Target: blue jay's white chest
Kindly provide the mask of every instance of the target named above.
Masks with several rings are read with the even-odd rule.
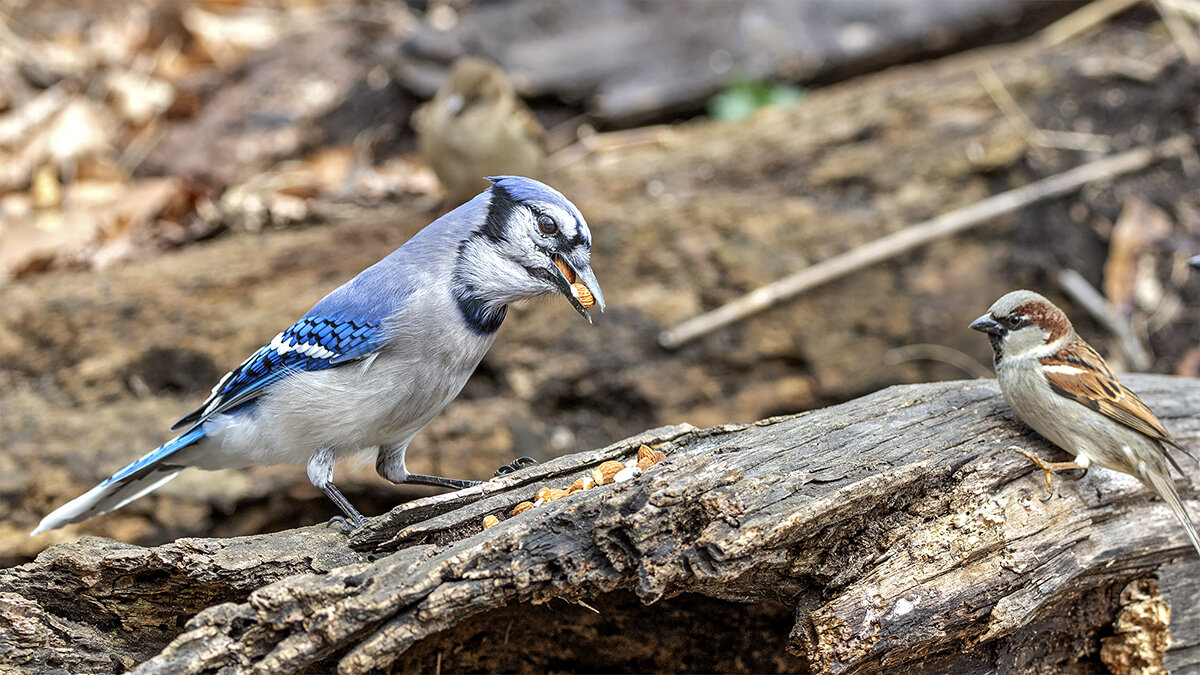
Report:
[[[366,382],[380,388],[380,395],[364,402],[365,414],[372,417],[367,426],[374,431],[362,439],[363,445],[405,445],[458,395],[495,339],[495,333],[481,336],[464,329],[457,328],[446,332],[437,339],[425,340],[425,349],[401,353],[385,350],[367,367]]]

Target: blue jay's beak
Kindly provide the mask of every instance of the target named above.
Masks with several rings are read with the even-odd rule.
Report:
[[[592,319],[587,309],[597,306],[602,313],[605,307],[604,298],[597,279],[587,263],[572,263],[559,256],[554,256],[554,262],[560,273],[559,284],[564,295],[578,312],[591,323]]]

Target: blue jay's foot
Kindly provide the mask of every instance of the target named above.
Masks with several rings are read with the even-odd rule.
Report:
[[[511,473],[521,469],[540,464],[537,460],[527,456],[523,456],[517,458],[508,464],[500,467],[495,471],[493,477],[497,477]]]
[[[345,516],[336,516],[330,520],[328,524],[338,523],[343,533],[347,534],[366,523],[366,518],[352,506],[342,493],[331,483],[318,486],[343,512]]]
[[[437,476],[418,474],[408,474],[403,482],[408,483],[428,485],[438,487],[442,487],[457,490],[481,484],[481,481],[477,481],[458,479],[454,479]]]
[[[1010,446],[1008,449],[1016,452],[1026,457],[1030,460],[1040,469],[1044,472],[1044,476],[1047,488],[1047,495],[1040,500],[1044,502],[1048,501],[1054,496],[1051,480],[1051,474],[1059,471],[1070,470],[1081,470],[1086,474],[1089,467],[1080,465],[1073,461],[1063,462],[1047,462],[1027,451],[1015,446]]]
[[[363,525],[367,520],[360,515],[361,521],[351,520],[344,516],[338,515],[332,517],[327,523],[327,525],[337,525],[342,534],[348,535]]]

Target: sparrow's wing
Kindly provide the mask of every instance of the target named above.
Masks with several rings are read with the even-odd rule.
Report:
[[[1099,354],[1083,340],[1077,340],[1054,355],[1041,359],[1044,374],[1049,385],[1055,393],[1078,402],[1100,413],[1140,432],[1159,442],[1171,445],[1190,455],[1170,434],[1159,419],[1137,395],[1118,381]]]

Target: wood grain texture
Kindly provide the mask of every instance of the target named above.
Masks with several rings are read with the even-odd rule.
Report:
[[[0,574],[0,664],[101,670],[105,662],[141,673],[429,670],[434,653],[444,669],[571,668],[544,655],[568,651],[562,631],[590,625],[590,667],[628,667],[627,653],[603,649],[622,616],[661,610],[664,630],[637,638],[658,648],[641,669],[705,669],[669,629],[704,632],[709,612],[722,612],[777,638],[775,670],[863,673],[906,671],[1041,672],[1048,668],[1101,673],[1100,640],[1112,636],[1123,590],[1134,580],[1154,578],[1172,613],[1166,665],[1178,672],[1200,667],[1200,615],[1195,596],[1196,559],[1174,517],[1133,479],[1097,469],[1080,478],[1060,476],[1057,498],[1043,504],[1042,473],[1008,447],[1015,444],[1053,459],[1058,452],[1016,420],[991,380],[896,386],[838,406],[754,423],[701,430],[684,425],[653,430],[597,451],[570,455],[472,489],[403,504],[347,538],[320,526],[233,540],[184,540],[148,550],[97,538],[50,549],[33,563]],[[587,490],[509,518],[510,508],[544,486],[565,487],[605,459],[631,459],[642,442],[660,447],[668,458],[631,481]],[[1193,379],[1131,375],[1127,379],[1186,446],[1200,438],[1200,387]],[[540,606],[563,607],[542,630],[528,630]],[[1187,506],[1200,513],[1196,487],[1180,483]],[[500,525],[482,530],[486,514],[501,516]],[[597,620],[575,605],[603,608]],[[454,650],[470,642],[481,650]]]

